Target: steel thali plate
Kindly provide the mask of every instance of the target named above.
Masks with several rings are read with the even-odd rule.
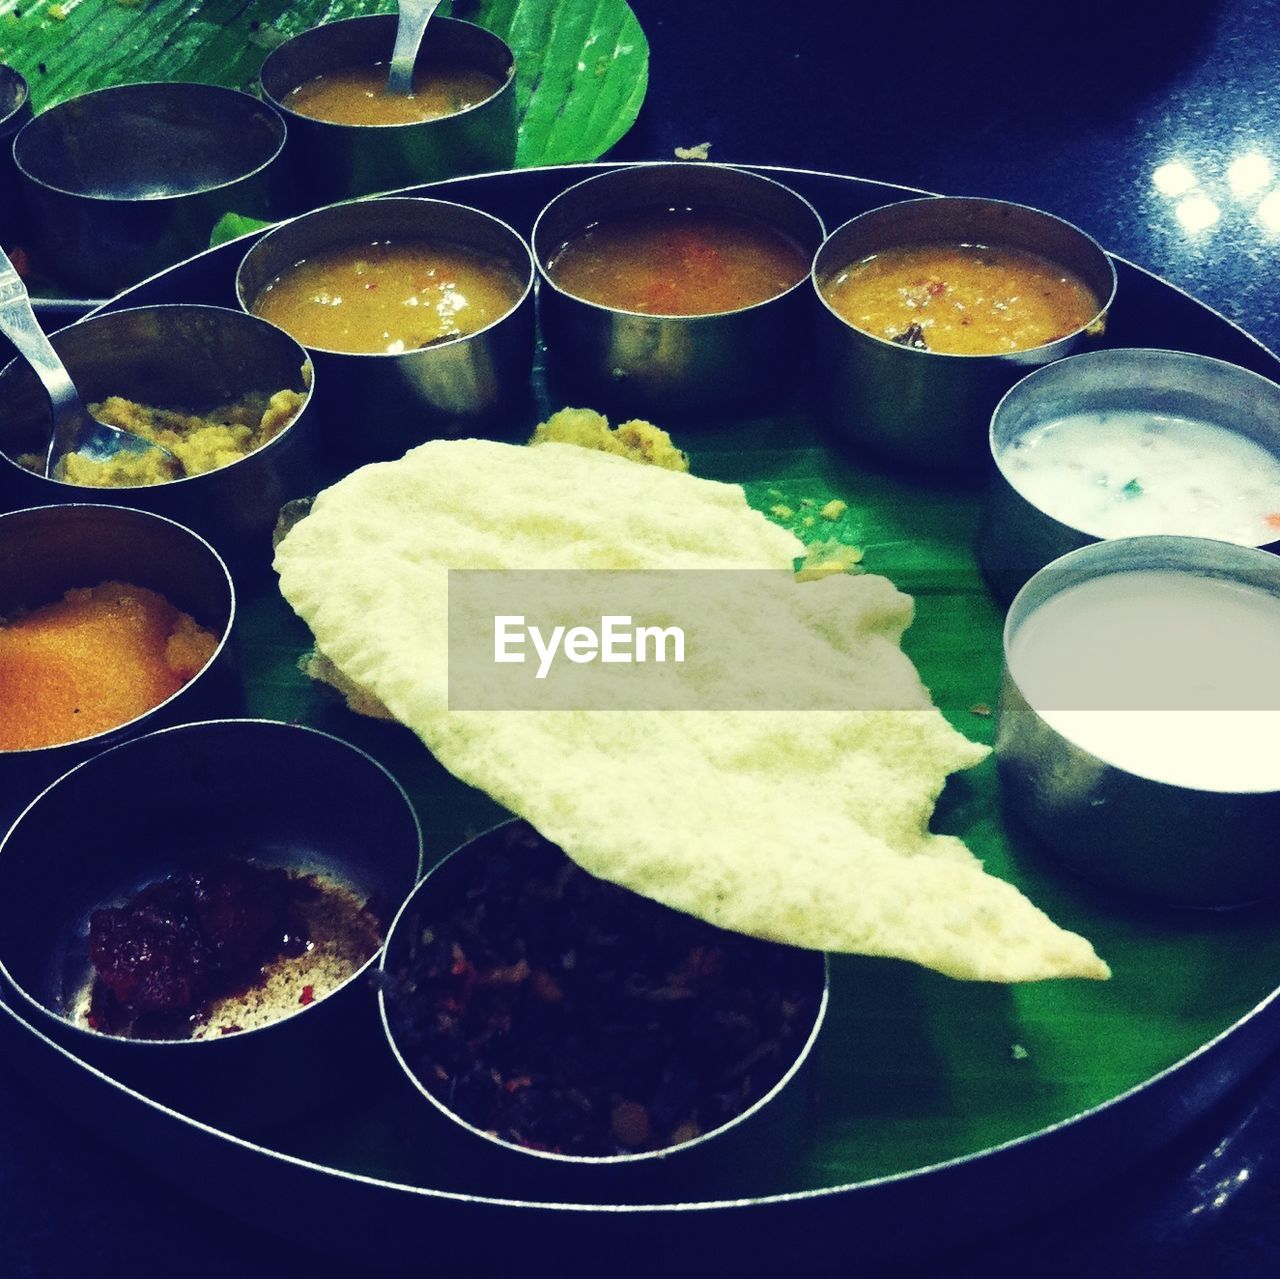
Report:
[[[305,1206],[305,1238],[360,1259],[429,1241],[435,1260],[507,1262],[536,1248],[604,1248],[639,1265],[668,1254],[675,1237],[729,1260],[817,1265],[856,1246],[860,1258],[909,1255],[1005,1225],[1133,1162],[1184,1127],[1280,1043],[1280,910],[1271,904],[1233,912],[1164,911],[1121,900],[1073,879],[1003,819],[991,761],[948,786],[934,826],[963,836],[993,872],[1016,883],[1057,921],[1088,936],[1115,971],[1111,983],[1053,982],[1017,987],[961,983],[893,961],[844,956],[833,963],[831,1013],[784,1133],[664,1180],[514,1178],[457,1134],[436,1127],[377,1041],[359,1078],[336,1078],[328,1106],[252,1128],[202,1113],[198,1098],[147,1098],[75,1059],[0,1001],[0,1034],[6,1053],[80,1118],[165,1175],[231,1211],[278,1228]],[[902,475],[830,445],[800,402],[765,416],[670,426],[698,475],[742,483],[755,507],[842,498],[868,570],[883,573],[918,600],[906,647],[945,714],[970,737],[990,741],[991,721],[972,710],[997,700],[1001,613],[984,588],[971,551],[981,491]],[[413,797],[425,830],[428,864],[501,815],[491,801],[450,778],[404,728],[359,719],[296,671],[310,637],[266,578],[244,584],[239,640],[249,714],[304,721],[352,741],[385,764]],[[1280,381],[1280,361],[1236,326],[1179,290],[1129,263],[1117,262],[1121,281],[1106,343],[1170,347],[1227,359]],[[499,215],[526,235],[544,202],[603,164],[474,177],[419,189]],[[110,308],[173,301],[234,304],[233,272],[251,236],[172,268],[107,303]],[[836,175],[765,169],[814,203],[830,230],[854,214],[918,191]],[[538,407],[552,406],[538,377]]]

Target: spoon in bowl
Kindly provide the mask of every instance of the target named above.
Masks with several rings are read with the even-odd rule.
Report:
[[[414,68],[419,48],[427,26],[442,0],[400,0],[398,7],[397,27],[388,80],[388,92],[392,94],[408,95],[413,93]]]
[[[178,463],[169,451],[137,435],[97,421],[87,411],[68,372],[37,322],[26,287],[6,254],[0,248],[0,333],[9,339],[43,385],[53,412],[53,428],[43,470],[45,477],[56,478],[58,468],[66,454],[77,453],[94,462],[106,462],[121,454],[157,453],[176,470]]]

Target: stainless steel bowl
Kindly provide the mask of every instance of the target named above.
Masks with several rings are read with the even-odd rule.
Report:
[[[207,247],[212,227],[223,214],[233,212],[269,220],[287,211],[288,179],[280,163],[287,135],[284,120],[271,106],[235,89],[196,83],[143,83],[116,86],[74,97],[43,112],[18,132],[13,149],[31,234],[51,272],[59,281],[100,295],[112,293]]]
[[[794,287],[764,302],[732,312],[684,316],[641,315],[575,297],[556,285],[547,268],[562,244],[598,221],[639,209],[683,207],[722,211],[760,221],[792,240],[808,258],[823,240],[824,228],[817,211],[799,195],[774,180],[727,166],[702,163],[660,163],[633,166],[588,178],[562,192],[542,210],[533,229],[532,245],[539,272],[539,309],[550,377],[566,392],[617,412],[683,415],[730,410],[775,398],[798,381],[798,367],[806,354],[811,302],[802,278]]]
[[[1249,437],[1280,458],[1280,385],[1243,368],[1203,356],[1157,349],[1110,349],[1073,356],[1029,374],[1006,393],[990,419],[989,448],[994,464],[977,546],[978,556],[988,582],[998,597],[1008,601],[1037,570],[1065,553],[1101,539],[1063,516],[1045,512],[1021,494],[1010,480],[1005,464],[1008,447],[1027,432],[1073,413],[1136,410],[1207,422]],[[1280,550],[1280,535],[1253,544]],[[1178,534],[1177,528],[1151,528],[1150,533]]]
[[[545,1189],[551,1181],[566,1193],[590,1198],[619,1183],[608,1178],[626,1177],[631,1185],[650,1184],[655,1194],[672,1193],[673,1164],[695,1179],[705,1159],[731,1162],[740,1142],[770,1143],[780,1161],[787,1159],[798,1118],[787,1102],[803,1108],[804,1092],[795,1082],[816,1043],[828,1005],[830,972],[826,955],[774,946],[778,957],[793,965],[791,976],[800,978],[812,993],[815,1009],[812,1023],[797,1039],[789,1066],[761,1096],[733,1119],[694,1138],[661,1150],[596,1157],[571,1155],[517,1145],[474,1126],[425,1086],[411,1064],[421,1053],[396,1011],[394,991],[413,948],[423,944],[421,915],[431,902],[432,918],[445,916],[475,881],[476,866],[493,854],[525,859],[543,871],[568,863],[561,852],[520,820],[505,823],[461,845],[423,879],[393,921],[382,958],[378,998],[383,1026],[393,1054],[418,1093],[429,1102],[432,1111],[489,1147],[490,1166],[497,1177],[509,1180],[515,1194],[523,1176]],[[693,924],[713,940],[719,931],[708,925]],[[666,909],[649,902],[653,910]]]
[[[833,232],[816,255],[811,279],[821,302],[817,339],[823,416],[836,433],[892,461],[927,470],[977,472],[986,462],[983,437],[993,409],[1003,393],[1029,369],[1058,360],[1101,332],[1101,324],[1115,297],[1116,273],[1110,258],[1093,239],[1074,226],[1048,213],[1004,201],[962,197],[930,197],[885,205],[854,218]],[[1100,300],[1099,311],[1089,324],[1054,342],[1020,351],[994,355],[955,355],[911,348],[858,330],[841,317],[822,296],[821,286],[840,270],[884,249],[938,243],[1017,248],[1036,253],[1075,273]]]
[[[235,592],[227,567],[215,549],[189,529],[152,513],[119,506],[87,505],[41,506],[0,515],[0,619],[60,599],[68,589],[118,580],[153,589],[218,637],[218,647],[209,664],[181,689],[155,708],[116,728],[76,741],[36,749],[0,750],[0,831],[39,787],[96,752],[132,736],[185,719],[236,710],[241,696],[228,642],[235,614]]]
[[[93,315],[52,335],[51,341],[87,404],[116,394],[146,405],[204,411],[252,392],[301,391],[307,396],[298,415],[269,442],[236,462],[202,474],[150,486],[89,488],[36,474],[16,464],[19,454],[44,452],[52,426],[48,401],[37,378],[19,358],[0,370],[0,504],[19,505],[89,500],[144,508],[188,523],[230,556],[268,555],[269,536],[281,504],[309,492],[317,447],[311,397],[312,370],[306,350],[274,325],[232,309],[193,305],[163,305]]]
[[[1009,653],[1021,628],[1037,609],[1068,588],[1108,576],[1144,570],[1171,570],[1258,588],[1280,598],[1280,559],[1265,552],[1206,539],[1154,536],[1097,542],[1065,555],[1039,571],[1019,592],[1009,609],[1004,632],[1005,667],[996,730],[996,750],[1006,807],[1064,863],[1091,879],[1126,892],[1178,905],[1235,906],[1274,894],[1280,887],[1280,862],[1276,857],[1276,833],[1280,828],[1280,790],[1225,791],[1159,781],[1116,766],[1083,748],[1045,720],[1040,710],[1062,709],[1152,714],[1152,707],[1111,706],[1104,694],[1096,707],[1035,708],[1010,671]],[[1195,671],[1186,672],[1187,705],[1197,705]],[[1247,709],[1280,713],[1280,705]]]
[[[289,121],[288,153],[298,183],[318,204],[448,178],[509,168],[514,164],[516,144],[515,62],[511,50],[499,37],[470,23],[436,16],[432,20],[417,63],[437,59],[490,73],[502,86],[493,96],[461,113],[418,123],[382,125],[345,125],[320,121],[289,109],[284,100],[293,89],[318,75],[340,69],[389,62],[395,35],[395,14],[355,18],[325,24],[302,33],[270,52],[259,73],[262,93]]]
[[[246,254],[235,277],[239,305],[251,313],[257,297],[273,279],[313,253],[329,248],[386,240],[440,240],[467,247],[506,261],[525,285],[519,298],[505,315],[477,332],[401,354],[364,354],[309,348],[324,388],[329,452],[349,462],[391,459],[428,438],[475,433],[502,413],[522,405],[529,397],[534,345],[533,265],[527,244],[509,225],[479,210],[440,200],[398,197],[354,202],[324,208],[282,224],[264,235]]]
[[[280,1020],[219,1038],[145,1040],[117,1038],[68,1019],[93,972],[87,948],[89,917],[94,910],[123,901],[147,885],[223,854],[239,854],[269,866],[323,875],[371,901],[387,917],[411,890],[421,871],[421,833],[413,808],[395,779],[370,756],[337,738],[306,727],[261,720],[223,720],[183,725],[139,738],[98,755],[61,777],[29,804],[0,846],[0,974],[17,994],[25,1015],[77,1055],[135,1086],[205,1117],[218,1108],[241,1124],[280,1114],[340,1085],[366,1052],[378,1057],[378,1028],[369,977],[376,954],[332,992]]]
[[[17,70],[0,63],[0,245],[9,245],[17,234],[21,225],[17,177],[12,151],[12,139],[15,133],[25,125],[32,115],[27,81]]]

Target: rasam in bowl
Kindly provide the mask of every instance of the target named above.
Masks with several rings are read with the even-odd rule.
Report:
[[[551,378],[569,394],[588,397],[621,413],[687,414],[728,410],[781,394],[792,382],[804,354],[809,301],[802,286],[812,255],[825,233],[820,217],[806,200],[774,180],[721,165],[666,163],[636,166],[591,177],[561,193],[542,210],[531,234],[539,273],[539,305]]]
[[[514,162],[516,145],[515,63],[511,50],[499,37],[471,23],[433,16],[415,67],[415,101],[400,103],[375,87],[385,84],[396,28],[395,14],[354,18],[318,26],[295,37],[272,51],[263,63],[260,80],[263,96],[281,111],[289,123],[288,155],[300,184],[318,204],[462,175],[510,168]],[[452,109],[435,115],[431,99],[458,95]],[[452,88],[441,83],[447,75],[461,71],[472,81]]]

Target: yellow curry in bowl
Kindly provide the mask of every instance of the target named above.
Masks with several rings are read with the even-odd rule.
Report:
[[[88,412],[99,422],[133,433],[168,450],[173,461],[154,451],[131,453],[123,451],[103,461],[76,452],[66,454],[59,463],[54,477],[67,483],[96,488],[147,486],[207,473],[239,461],[271,441],[296,418],[306,401],[306,392],[283,389],[274,393],[254,392],[229,403],[198,413],[147,405],[115,395],[88,405]],[[44,456],[28,452],[17,457],[18,464],[37,474],[43,474]]]
[[[832,309],[854,328],[880,338],[917,349],[957,355],[995,355],[1035,348],[1056,341],[1090,325],[1101,311],[1101,300],[1078,276],[1039,254],[1017,248],[966,244],[925,244],[891,248],[871,254],[833,273],[819,283],[820,292]]]
[[[524,294],[527,282],[502,258],[442,239],[404,239],[347,244],[317,251],[274,277],[253,300],[252,313],[277,325],[309,348],[349,354],[402,354],[479,331],[509,313]]]

